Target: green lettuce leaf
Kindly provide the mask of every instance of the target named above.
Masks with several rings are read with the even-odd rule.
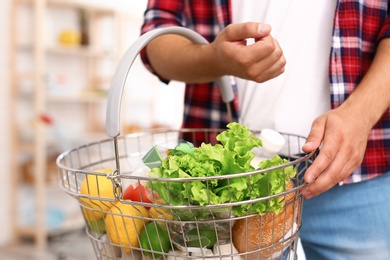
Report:
[[[174,178],[182,178],[197,177],[202,178],[212,176],[220,176],[246,172],[256,170],[250,163],[255,156],[251,149],[262,146],[262,141],[256,137],[247,127],[237,123],[229,123],[226,130],[215,137],[221,143],[214,145],[202,143],[200,147],[192,149],[190,153],[182,152],[172,153],[163,160],[161,166],[150,170],[149,177],[154,178],[164,178],[168,181],[148,181],[148,186],[154,190],[168,205],[196,205],[203,206],[245,201],[277,194],[285,191],[285,185],[296,172],[292,166],[282,168],[248,176],[232,178],[225,178],[207,181],[202,180],[190,181],[168,180]],[[283,202],[280,197],[232,207],[233,215],[240,216],[255,213],[263,214],[268,211],[279,212],[283,209]],[[211,214],[210,210],[199,210],[190,213],[187,208],[176,212],[181,219],[192,219],[196,217],[205,217]],[[288,161],[277,156],[271,159],[260,162],[258,169],[265,169],[283,164]],[[231,210],[227,206],[225,210]]]

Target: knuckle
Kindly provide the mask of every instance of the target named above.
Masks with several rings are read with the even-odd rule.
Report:
[[[233,28],[234,28],[233,24],[228,24],[223,31],[224,34],[229,38],[231,36]]]
[[[274,48],[274,52],[273,50],[274,55],[279,59],[277,60],[282,60],[284,59],[284,55],[282,49],[280,48]]]
[[[312,184],[310,184],[307,189],[308,189],[310,195],[315,196],[319,195],[321,192],[319,188],[319,186],[314,183]]]
[[[255,81],[258,83],[263,83],[271,79],[276,77],[278,75],[271,74],[273,75],[266,74],[268,75],[260,75],[255,78]]]
[[[344,179],[339,173],[335,172],[332,172],[330,173],[329,174],[330,183],[332,184],[333,187],[335,185]]]
[[[248,56],[243,56],[245,55],[238,57],[237,61],[239,66],[245,68],[249,68],[248,73],[250,72],[252,73],[252,71],[250,69],[250,67],[253,63],[254,62],[252,58]]]
[[[280,74],[284,73],[285,70],[285,66],[286,64],[285,60],[280,60],[282,61],[279,61],[276,67],[275,72],[277,75],[281,75]]]
[[[364,156],[364,154],[362,154],[355,149],[351,149],[351,151],[350,155],[351,153],[350,160],[355,163],[353,163],[353,167],[357,167],[362,163]]]
[[[285,72],[285,65],[284,65],[280,68],[279,72],[278,76],[279,75]]]
[[[322,172],[322,168],[317,165],[319,164],[314,163],[309,167],[311,168],[313,173],[314,173],[313,175],[317,176]]]
[[[264,52],[269,53],[267,54],[275,53],[275,52],[277,49],[273,41],[264,41],[263,44]],[[281,53],[282,56],[283,52],[279,49]]]
[[[316,125],[320,123],[322,120],[322,118],[320,117],[316,117],[318,118],[315,118],[312,124],[312,125]]]
[[[275,49],[273,45],[274,44],[268,43],[267,43],[263,45],[263,52],[265,56],[270,56],[274,54]]]
[[[250,23],[243,23],[241,27],[240,28],[243,34],[243,35],[247,35],[250,31]]]
[[[247,75],[249,79],[253,79],[256,80],[259,76],[259,71],[253,68],[251,68],[247,71]]]
[[[257,79],[256,77],[255,82],[259,83],[263,83],[267,81],[268,79],[269,78],[260,77],[258,78]]]
[[[287,63],[285,58],[283,54],[279,60],[280,65],[282,70],[284,71],[284,69]]]
[[[322,157],[322,161],[323,159],[327,165],[328,164],[332,161],[334,157],[328,150],[325,149],[320,151],[320,155],[318,155]]]

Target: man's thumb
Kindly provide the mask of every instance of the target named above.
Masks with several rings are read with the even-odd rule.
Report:
[[[252,22],[245,22],[247,23],[234,24],[230,25],[227,31],[226,31],[229,39],[227,40],[234,41],[240,41],[249,38],[253,38],[258,39],[267,36],[271,32],[271,28],[270,25],[262,23]]]
[[[308,152],[314,151],[316,149],[320,146],[324,136],[325,126],[325,118],[317,118],[313,123],[311,130],[306,140],[306,143],[303,145],[302,150],[307,153]]]

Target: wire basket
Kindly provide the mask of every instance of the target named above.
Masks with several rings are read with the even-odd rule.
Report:
[[[86,231],[93,245],[97,259],[262,259],[296,259],[303,200],[300,190],[306,185],[303,179],[303,174],[315,156],[315,152],[308,154],[298,154],[298,148],[304,144],[306,138],[295,135],[283,134],[287,144],[280,156],[287,160],[283,164],[265,169],[219,176],[203,177],[158,178],[149,176],[142,159],[157,145],[168,150],[181,143],[183,139],[196,145],[202,143],[216,143],[215,136],[227,129],[186,129],[143,132],[120,136],[119,123],[120,99],[127,73],[139,51],[150,39],[166,33],[177,33],[199,42],[198,36],[184,28],[166,28],[143,36],[126,53],[117,70],[110,91],[107,109],[107,133],[112,138],[84,145],[64,152],[57,159],[57,164],[60,170],[61,188],[78,201],[86,223]],[[214,203],[207,188],[212,186],[224,185],[224,202]],[[282,192],[272,192],[271,182],[277,172],[287,176],[281,184]],[[191,194],[197,184],[205,188],[196,196],[203,196],[203,203],[197,203]],[[237,188],[238,182],[245,187],[248,196],[238,199],[241,195]],[[278,208],[274,211],[265,211],[260,214],[251,209],[258,208]],[[262,179],[262,189],[254,185],[254,180]],[[229,94],[225,94],[225,98],[230,99]],[[257,136],[259,131],[251,131]],[[161,189],[167,191],[163,195]]]
[[[195,138],[199,133],[203,136],[215,135],[223,130],[191,129],[182,129],[175,131],[156,131],[131,134],[118,138],[116,145],[109,139],[81,146],[63,153],[57,161],[60,168],[61,188],[78,200],[87,224],[87,232],[92,242],[98,259],[140,259],[144,252],[153,259],[153,254],[164,259],[230,259],[265,259],[285,256],[281,259],[294,259],[301,222],[301,214],[303,198],[299,191],[305,185],[302,176],[315,154],[301,155],[280,155],[292,162],[276,167],[259,171],[221,176],[200,178],[176,178],[170,179],[150,178],[141,173],[142,166],[141,160],[155,144],[170,144],[179,143],[184,133]],[[140,201],[124,199],[127,188],[132,185],[141,187],[160,182],[169,187],[179,184],[188,188],[193,181],[202,181],[206,186],[215,180],[233,184],[237,178],[247,178],[249,184],[251,176],[266,173],[269,179],[276,170],[283,170],[292,165],[297,173],[290,181],[295,187],[279,194],[236,202],[227,202],[223,204],[195,205],[189,200],[181,205],[168,202],[161,204],[152,187],[148,193],[141,189],[135,189],[139,194]],[[154,223],[156,230],[162,232],[157,225],[167,231],[168,241],[169,252],[140,249],[141,240],[140,236],[142,229],[149,223]],[[279,214],[269,212],[262,215],[249,213],[238,216],[234,213],[235,206],[250,205],[261,202],[267,203],[276,198],[285,203]],[[292,150],[290,146],[301,146],[306,140],[302,137],[284,134],[287,144],[287,151]],[[148,240],[157,239],[157,245],[166,241],[158,241],[162,234],[147,239],[147,243],[156,243]],[[119,155],[120,172],[115,170],[117,165],[116,148]],[[212,234],[213,244],[210,245],[208,232]],[[97,169],[112,169],[104,172]],[[236,249],[240,243],[240,252]],[[156,203],[150,205],[149,200]],[[197,143],[195,139],[188,140]]]

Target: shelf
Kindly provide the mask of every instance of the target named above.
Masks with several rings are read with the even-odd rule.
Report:
[[[103,6],[91,6],[83,0],[11,0],[10,23],[11,27],[9,40],[11,48],[10,58],[10,77],[13,91],[10,103],[10,111],[15,111],[16,116],[12,120],[12,145],[13,167],[12,191],[13,219],[17,219],[17,213],[14,208],[22,204],[31,205],[32,203],[26,203],[27,195],[21,204],[15,191],[21,184],[16,179],[22,175],[20,164],[25,160],[31,160],[30,170],[35,179],[31,185],[34,190],[28,198],[35,203],[35,209],[26,216],[35,218],[33,224],[23,225],[12,223],[15,241],[20,236],[32,237],[39,248],[45,248],[48,236],[53,235],[84,225],[84,221],[76,216],[63,222],[59,228],[51,229],[45,219],[48,202],[53,196],[47,193],[50,189],[46,179],[53,170],[49,170],[53,149],[62,150],[62,139],[57,136],[56,129],[67,131],[61,138],[66,138],[66,145],[79,145],[108,138],[104,131],[105,122],[102,118],[102,111],[107,100],[107,90],[104,89],[110,81],[116,65],[124,50],[124,44],[126,35],[122,10]],[[61,45],[55,37],[68,28],[88,33],[88,45]],[[54,120],[54,124],[46,124],[39,121],[40,116],[48,114]],[[67,126],[68,122],[74,123],[75,115],[86,127]],[[54,205],[63,206],[70,205],[61,198]],[[78,216],[83,215],[77,206]],[[68,194],[61,194],[73,200]],[[22,112],[27,112],[25,116],[21,116]],[[31,121],[31,125],[23,123]]]
[[[108,94],[106,90],[93,90],[89,91],[84,91],[80,93],[68,94],[70,93],[60,93],[56,94],[54,93],[50,93],[50,91],[48,91],[45,98],[47,103],[65,103],[63,104],[70,103],[99,103],[106,102],[107,100],[107,96]],[[34,95],[30,89],[29,92],[24,92],[19,94],[21,99],[26,100],[32,100]]]
[[[55,54],[72,55],[84,56],[99,57],[109,57],[114,58],[114,53],[110,51],[106,50],[100,50],[93,48],[95,47],[81,46],[63,46],[60,45],[56,46],[51,46],[46,48],[47,52]]]
[[[81,2],[83,1],[71,0],[45,0],[45,1],[49,7],[55,7],[79,9],[87,9],[94,12],[98,12],[99,14],[104,15],[110,16],[114,15],[116,10],[114,8],[95,6],[94,4],[93,6],[87,3]],[[18,2],[24,4],[32,4],[36,1],[34,0],[15,0]]]
[[[16,77],[20,80],[24,80],[29,79],[27,80],[32,80],[34,76],[34,72],[30,71],[26,71],[24,72],[20,72],[16,74]]]
[[[107,50],[94,48],[93,46],[84,46],[80,45],[68,46],[62,45],[58,45],[56,46],[49,46],[44,49],[47,53],[52,54],[67,55],[71,55],[89,57],[100,57],[115,58],[115,54],[111,51]],[[23,44],[18,46],[19,50],[24,51],[33,51],[33,46],[28,44]]]
[[[28,141],[24,142],[20,142],[17,148],[20,152],[29,153],[33,152],[34,150],[34,144],[30,142],[26,142]]]
[[[75,102],[78,103],[98,103],[103,102],[107,100],[107,94],[104,92],[100,93],[96,91],[87,92],[79,94],[69,95],[62,95],[50,94],[46,97],[48,102],[65,103]]]

